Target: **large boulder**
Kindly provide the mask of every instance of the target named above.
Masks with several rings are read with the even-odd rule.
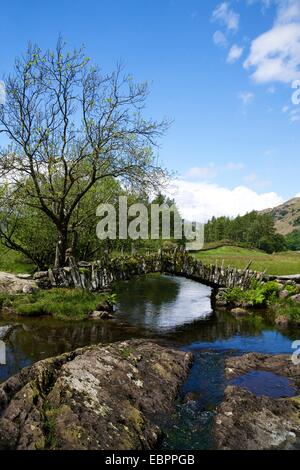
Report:
[[[281,449],[300,449],[300,396],[285,398],[272,398],[266,395],[258,395],[236,385],[228,385],[225,390],[225,395],[223,401],[219,406],[214,421],[214,435],[217,449],[226,450],[258,450]],[[252,353],[239,357],[230,358],[226,361],[225,378],[231,379],[243,376],[248,373],[262,371],[280,376],[288,378],[295,391],[296,395],[299,394],[300,376],[300,366],[294,365],[290,356],[284,355],[274,356]]]
[[[155,422],[155,415],[170,412],[179,387],[187,375],[192,359],[191,354],[165,348],[149,341],[133,340],[104,346],[98,345],[77,350],[58,357],[41,361],[13,376],[0,386],[0,449],[111,449],[116,450],[153,449],[162,433]]]
[[[32,292],[37,289],[37,284],[32,280],[20,278],[20,277],[13,274],[4,272],[0,272],[0,293],[14,294],[23,293],[27,293]]]

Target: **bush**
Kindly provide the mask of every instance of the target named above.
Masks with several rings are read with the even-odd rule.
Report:
[[[298,289],[296,285],[294,284],[286,284],[285,286],[285,290],[288,291],[290,296],[295,295],[298,293]]]
[[[270,281],[263,284],[258,282],[254,282],[249,290],[243,290],[238,287],[231,288],[226,290],[224,296],[225,301],[230,304],[238,304],[246,306],[261,307],[266,306],[274,302],[278,297],[280,289],[279,284],[275,281]]]
[[[287,235],[286,236],[285,238],[288,250],[296,251],[300,251],[300,231],[298,230],[294,230],[294,231]]]

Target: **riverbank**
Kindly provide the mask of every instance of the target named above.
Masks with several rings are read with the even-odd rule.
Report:
[[[216,306],[223,309],[230,310],[232,314],[238,317],[246,316],[257,313],[264,309],[268,312],[268,317],[272,319],[277,326],[300,325],[300,285],[293,280],[281,278],[280,282],[276,280],[263,283],[254,281],[248,290],[238,287],[220,289],[217,294],[216,299]]]
[[[20,316],[28,316],[28,317],[48,315],[57,319],[78,321],[90,318],[96,319],[110,316],[113,312],[113,308],[115,301],[115,295],[108,293],[93,293],[80,289],[53,288],[49,290],[36,289],[29,293],[22,293],[14,294],[0,293],[0,310],[7,315],[12,314]]]

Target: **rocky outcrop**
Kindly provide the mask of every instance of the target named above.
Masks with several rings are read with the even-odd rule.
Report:
[[[245,374],[250,371],[259,370],[276,373],[287,377],[293,381],[297,387],[300,387],[300,365],[295,365],[292,361],[290,355],[268,355],[257,353],[249,353],[238,357],[234,357],[227,359],[226,363],[225,374],[226,378],[229,379]]]
[[[300,449],[300,397],[274,399],[267,396],[257,396],[249,391],[240,387],[230,385],[226,387],[224,399],[218,408],[214,421],[214,435],[217,448],[227,450],[257,450],[280,449]],[[273,356],[251,353],[243,356],[228,359],[226,363],[225,375],[227,379],[242,376],[252,371],[265,371],[289,378],[297,393],[299,393],[300,381],[300,366],[292,363],[290,356],[283,355]]]
[[[160,428],[154,423],[153,414],[170,412],[180,384],[187,375],[192,359],[190,354],[165,348],[152,342],[140,340],[134,340],[103,346],[94,346],[85,348],[54,358],[41,361],[15,375],[0,386],[0,449],[111,449],[115,450],[148,449],[154,448],[161,436]]]
[[[25,279],[19,276],[9,273],[4,272],[0,272],[0,293],[14,294],[23,293],[31,293],[37,289],[37,284],[32,280],[27,278]]]

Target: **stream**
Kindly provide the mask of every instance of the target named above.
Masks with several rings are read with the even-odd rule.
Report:
[[[48,317],[8,319],[0,316],[0,333],[3,326],[9,324],[17,324],[6,342],[6,365],[0,365],[0,383],[23,368],[39,360],[91,344],[113,342],[133,338],[152,338],[160,341],[169,346],[193,352],[195,359],[188,378],[182,387],[173,414],[169,416],[156,416],[157,422],[163,429],[166,436],[161,445],[163,449],[175,450],[208,449],[214,448],[211,426],[216,406],[221,402],[226,384],[224,377],[224,364],[227,357],[248,352],[257,352],[275,354],[285,353],[292,354],[292,342],[300,338],[300,329],[288,329],[281,332],[259,314],[246,318],[237,320],[230,313],[214,311],[212,304],[212,289],[189,279],[154,274],[115,285],[118,300],[115,319],[103,321],[88,320],[80,322],[68,322],[55,320]],[[243,379],[242,386],[259,393],[274,396],[289,396],[288,384],[273,377],[262,374],[251,374]]]

